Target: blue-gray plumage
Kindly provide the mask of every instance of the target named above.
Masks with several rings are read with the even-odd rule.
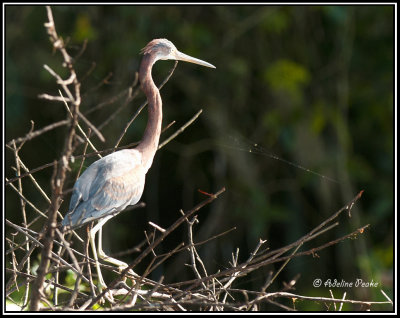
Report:
[[[84,224],[112,214],[112,216],[123,210],[129,205],[133,205],[138,202],[142,194],[144,187],[146,171],[141,163],[141,155],[139,151],[135,149],[126,149],[110,154],[95,162],[88,168],[84,172],[77,181],[74,186],[69,208],[69,212],[63,220],[62,225],[74,228],[80,227]]]
[[[161,131],[162,113],[162,101],[159,91],[153,81],[151,75],[152,66],[158,60],[179,60],[198,64],[203,66],[216,68],[211,64],[179,52],[171,42],[165,39],[155,39],[148,43],[142,51],[143,57],[140,67],[139,74],[140,83],[148,101],[148,122],[142,140],[136,148],[118,151],[108,155],[90,165],[83,173],[75,183],[68,212],[62,222],[63,229],[74,229],[92,221],[99,221],[89,233],[89,237],[96,264],[100,288],[105,288],[106,286],[102,277],[97,256],[97,252],[100,258],[117,265],[121,269],[126,268],[127,264],[108,256],[102,251],[101,234],[102,227],[107,221],[130,205],[134,205],[139,201],[144,189],[145,176],[151,165],[158,146]],[[96,232],[99,231],[99,245],[96,253],[94,240]]]

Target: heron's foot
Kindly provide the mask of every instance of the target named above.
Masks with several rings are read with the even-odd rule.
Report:
[[[114,300],[112,290],[108,290],[100,300],[100,303],[103,304],[105,303],[105,299],[106,300],[112,304],[114,303]],[[101,280],[98,285],[99,292],[102,293],[106,288],[107,290],[107,285]]]
[[[129,277],[134,285],[136,282],[134,278],[131,277],[139,277],[139,275],[135,273],[132,269],[129,269],[128,271]],[[127,266],[120,266],[119,269],[120,274],[122,271],[126,269]],[[125,282],[127,278],[127,276],[124,276],[123,278],[123,282]]]
[[[104,296],[105,299],[112,304],[116,303],[115,302],[113,296],[113,294],[111,290],[110,290],[106,292]],[[104,299],[103,300],[104,302]]]

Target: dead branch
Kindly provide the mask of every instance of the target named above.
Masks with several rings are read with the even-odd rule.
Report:
[[[45,25],[54,48],[58,50],[63,56],[64,61],[70,73],[70,78],[64,81],[57,75],[58,82],[71,101],[71,105],[72,121],[64,143],[64,149],[61,156],[61,164],[56,164],[52,179],[52,193],[51,204],[47,212],[48,218],[45,230],[43,233],[44,241],[44,247],[41,254],[42,258],[37,272],[38,274],[34,283],[32,292],[30,308],[33,312],[39,310],[40,302],[43,292],[45,277],[50,264],[50,256],[52,252],[53,242],[57,221],[57,212],[61,204],[61,200],[67,169],[69,169],[67,160],[71,155],[73,150],[72,145],[73,139],[75,135],[75,128],[78,122],[79,107],[81,102],[80,93],[80,83],[78,82],[71,58],[67,52],[62,39],[58,35],[56,31],[51,9],[48,5],[46,8],[49,21]],[[73,96],[68,87],[69,84],[73,84],[75,94]]]

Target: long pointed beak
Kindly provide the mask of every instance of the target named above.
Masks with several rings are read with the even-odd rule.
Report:
[[[175,56],[176,60],[179,60],[187,62],[193,63],[207,67],[212,68],[216,68],[215,66],[209,63],[204,61],[190,56],[185,54],[178,51],[176,51]]]

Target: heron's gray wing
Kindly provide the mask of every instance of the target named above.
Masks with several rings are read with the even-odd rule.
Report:
[[[100,160],[95,162],[85,170],[83,174],[79,177],[75,184],[73,188],[73,193],[71,197],[69,208],[69,212],[73,212],[81,201],[87,201],[91,189],[96,187],[94,185],[99,183],[95,181],[105,172],[101,170],[101,165],[98,164]]]
[[[96,219],[111,214],[122,211],[124,209],[129,205],[133,205],[138,202],[143,192],[145,180],[145,175],[141,165],[133,169],[125,170],[123,174],[109,178],[103,185],[100,190],[87,201],[90,202],[92,209],[86,211],[85,217],[89,219]]]
[[[112,213],[119,212],[128,205],[135,204],[140,198],[143,191],[145,174],[141,162],[141,157],[140,153],[134,150],[122,150],[106,156],[95,162],[85,170],[75,184],[70,204],[69,211],[64,220],[62,225],[69,225],[73,227],[79,226],[94,219],[102,217]]]

